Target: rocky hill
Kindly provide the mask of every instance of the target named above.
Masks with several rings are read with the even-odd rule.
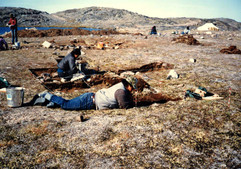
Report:
[[[9,14],[13,13],[17,16],[19,25],[26,26],[70,26],[75,27],[77,26],[101,28],[115,28],[148,27],[155,25],[157,26],[159,30],[176,29],[182,29],[187,26],[191,26],[191,29],[195,28],[207,22],[211,22],[215,24],[222,30],[228,30],[232,31],[237,30],[241,30],[241,23],[231,19],[221,18],[211,19],[189,18],[165,18],[149,17],[125,10],[121,9],[108,8],[100,7],[92,7],[76,9],[72,9],[51,14],[41,11],[30,9],[20,8],[0,7],[0,13],[2,17],[0,19],[0,26],[5,26],[9,19]]]
[[[8,23],[9,19],[9,15],[12,13],[15,15],[18,20],[18,24],[22,26],[43,26],[56,25],[60,25],[60,23],[58,19],[56,19],[46,12],[36,10],[23,8],[5,7],[0,7],[0,16],[1,14],[0,22],[0,26],[4,26]]]

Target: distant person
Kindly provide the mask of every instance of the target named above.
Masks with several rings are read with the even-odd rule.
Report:
[[[150,35],[155,34],[157,34],[156,26],[153,26],[151,30],[151,31]]]
[[[7,43],[1,35],[0,37],[0,50],[8,50],[8,44]]]
[[[185,28],[183,32],[183,34],[190,34],[190,31],[189,26]]]
[[[17,25],[17,21],[16,16],[15,18],[13,14],[10,14],[10,19],[8,23],[8,25],[10,28],[12,36],[12,44],[14,44],[14,42],[18,42],[17,31],[18,30]]]
[[[59,62],[57,66],[58,66],[58,71],[57,69],[58,75],[60,78],[61,76],[61,81],[63,82],[68,81],[74,76],[72,75],[78,72],[78,70],[75,62],[79,55],[81,55],[81,50],[80,48],[76,48],[73,50]]]
[[[86,110],[95,109],[99,110],[108,109],[118,108],[125,109],[133,107],[134,105],[132,93],[133,90],[137,89],[137,84],[138,80],[133,76],[130,76],[125,79],[109,88],[102,89],[98,91],[95,93],[89,92],[91,93],[85,93],[77,97],[70,100],[65,99],[47,92],[41,93],[37,95],[30,101],[29,105],[37,105],[41,104],[41,105],[45,104],[48,108],[60,107],[65,110]]]

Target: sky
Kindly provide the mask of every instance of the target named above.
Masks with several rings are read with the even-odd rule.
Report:
[[[206,18],[229,18],[241,22],[241,0],[0,0],[0,7],[18,7],[29,8],[47,12],[49,13],[53,13],[70,9],[75,9],[95,6],[100,7],[107,7],[121,9],[126,9],[126,10],[151,17],[165,18],[172,17],[183,17]]]

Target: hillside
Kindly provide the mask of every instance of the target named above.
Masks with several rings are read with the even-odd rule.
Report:
[[[102,28],[149,28],[155,24],[159,30],[176,29],[183,29],[184,27],[189,26],[193,29],[207,22],[211,22],[215,24],[222,30],[228,30],[230,31],[241,30],[241,23],[231,19],[221,18],[211,19],[189,18],[164,18],[150,17],[142,15],[122,9],[107,8],[101,7],[92,7],[76,9],[70,9],[65,11],[61,11],[56,13],[50,14],[46,12],[30,9],[20,8],[0,7],[0,13],[2,17],[0,19],[0,26],[5,26],[9,19],[9,14],[14,13],[17,17],[19,25],[24,26],[68,26],[77,27],[75,26]]]
[[[30,9],[23,8],[5,7],[0,7],[0,16],[1,14],[0,22],[0,26],[4,26],[8,23],[9,19],[9,15],[12,13],[15,15],[18,20],[18,25],[23,26],[43,26],[56,25],[60,25],[60,24],[59,20],[51,16],[49,13],[41,11]]]
[[[164,18],[150,17],[142,15],[136,13],[121,9],[108,8],[98,7],[87,7],[89,8],[74,9],[58,12],[51,15],[57,16],[65,20],[71,21],[71,23],[83,25],[87,25],[91,27],[108,27],[112,28],[121,27],[150,27],[154,25],[158,27],[163,30],[173,28],[177,29],[179,28],[183,28],[187,26],[192,26],[190,27],[195,28],[198,26],[202,25],[207,22],[211,22],[215,24],[223,30],[241,30],[241,23],[235,21],[230,19],[209,19],[187,18]]]

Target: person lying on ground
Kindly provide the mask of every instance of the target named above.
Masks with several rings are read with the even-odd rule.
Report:
[[[1,35],[0,37],[0,50],[8,50],[8,44],[7,43]]]
[[[58,66],[58,71],[57,69],[58,75],[58,76],[62,78],[61,80],[64,81],[69,81],[78,70],[76,66],[76,59],[77,59],[80,54],[81,56],[81,49],[79,48],[75,48],[73,51],[66,56],[59,62],[57,66]]]
[[[30,100],[30,105],[36,105],[46,103],[48,108],[49,107],[60,107],[65,110],[86,110],[95,109],[99,110],[106,109],[121,108],[125,109],[133,107],[134,105],[132,94],[131,92],[138,88],[137,87],[136,85],[138,80],[134,77],[132,76],[128,76],[127,78],[107,89],[102,89],[98,91],[95,93],[85,93],[77,97],[70,100],[67,100],[61,97],[52,94],[47,92],[41,93],[35,96],[31,102]]]

